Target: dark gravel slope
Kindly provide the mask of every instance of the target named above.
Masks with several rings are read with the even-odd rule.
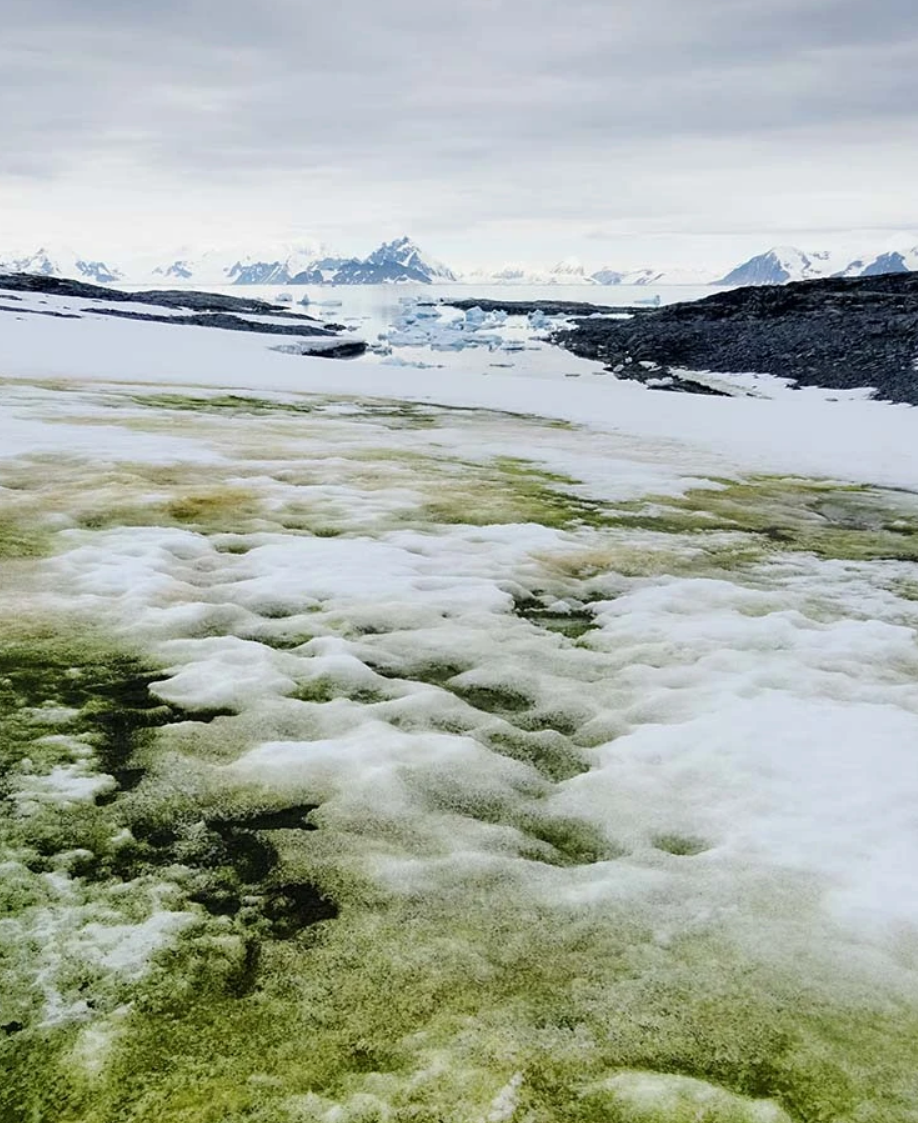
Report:
[[[630,320],[583,319],[574,328],[556,333],[555,342],[582,357],[599,360],[622,377],[655,382],[675,368],[723,373],[756,372],[794,379],[799,385],[841,389],[874,387],[881,399],[918,405],[918,273],[847,279],[829,279],[777,286],[743,288],[715,294],[700,301],[673,305],[641,314]],[[690,380],[675,378],[669,389],[702,390]]]

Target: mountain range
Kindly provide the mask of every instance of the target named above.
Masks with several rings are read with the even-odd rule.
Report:
[[[364,258],[337,256],[321,244],[291,244],[209,251],[199,254],[181,252],[164,260],[139,259],[129,262],[106,262],[78,254],[72,250],[43,248],[26,254],[0,254],[0,270],[73,278],[102,284],[218,286],[259,284],[296,285],[342,285],[416,282],[424,284],[456,282],[457,276],[444,265],[427,257],[409,237],[403,237],[382,245]]]
[[[511,264],[495,269],[478,269],[461,274],[428,257],[411,238],[402,237],[379,246],[365,258],[338,256],[321,243],[301,243],[207,251],[203,253],[179,252],[166,258],[114,262],[64,249],[43,248],[30,253],[0,255],[0,271],[34,273],[47,276],[68,277],[103,284],[118,283],[152,287],[251,285],[346,285],[396,283],[492,285],[599,285],[603,286],[716,285],[734,286],[769,285],[828,277],[847,277],[918,271],[918,246],[852,256],[833,251],[805,251],[793,246],[776,247],[742,262],[723,276],[712,270],[650,269],[619,270],[608,265],[591,272],[578,259],[565,259],[546,269]]]

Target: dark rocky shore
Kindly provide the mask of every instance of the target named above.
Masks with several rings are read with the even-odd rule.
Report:
[[[706,393],[719,392],[693,380],[688,372],[736,373],[753,372],[792,379],[797,385],[845,390],[872,386],[878,399],[918,405],[918,273],[906,273],[847,279],[827,279],[778,286],[752,287],[720,292],[701,300],[646,310],[630,319],[579,319],[575,327],[555,333],[554,341],[579,356],[600,361],[620,377],[638,380],[665,389]]]
[[[581,316],[619,314],[638,314],[647,312],[648,308],[614,307],[598,305],[585,302],[563,301],[508,301],[489,299],[446,300],[449,306],[465,311],[478,307],[484,312],[503,311],[511,315],[527,315],[539,310],[549,316]]]
[[[268,335],[337,339],[345,329],[342,325],[322,323],[312,316],[281,309],[267,301],[186,290],[159,290],[128,292],[72,280],[33,274],[0,274],[0,300],[15,300],[14,292],[26,292],[115,304],[127,303],[152,307],[149,313],[126,309],[92,306],[80,309],[84,313],[178,326],[195,326]],[[330,358],[345,358],[363,354],[367,345],[361,340],[341,338],[339,343],[323,346],[321,350],[302,352]],[[0,311],[78,319],[79,313],[5,306],[0,303]],[[272,322],[248,319],[252,315],[271,317]],[[182,310],[178,315],[156,310]]]

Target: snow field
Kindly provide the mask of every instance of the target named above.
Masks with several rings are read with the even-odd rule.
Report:
[[[205,1119],[374,1120],[872,1121],[914,1118],[916,769],[918,710],[914,545],[918,511],[911,496],[826,481],[732,475],[674,442],[649,443],[508,414],[317,397],[238,397],[154,390],[5,387],[3,432],[19,435],[0,465],[4,715],[11,800],[4,817],[6,1024],[12,1058],[5,1107],[44,1111],[50,1089],[65,1088],[61,1118]]]

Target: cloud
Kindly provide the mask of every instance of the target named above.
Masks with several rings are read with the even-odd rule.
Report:
[[[154,227],[197,226],[208,209],[232,225],[264,226],[295,200],[289,224],[326,227],[354,237],[381,217],[448,237],[461,227],[471,232],[519,217],[589,230],[618,219],[640,225],[670,223],[689,231],[737,207],[736,184],[743,184],[739,210],[793,221],[860,158],[894,166],[914,180],[918,158],[902,153],[918,117],[918,6],[904,0],[660,0],[469,0],[458,6],[429,0],[342,0],[324,7],[297,0],[165,0],[153,5],[117,0],[5,0],[0,55],[0,118],[5,122],[0,161],[0,204],[35,230],[58,221],[79,201],[89,227],[102,229],[103,220],[85,200],[106,201],[109,226],[128,219],[132,205]],[[838,217],[860,225],[896,221],[911,206],[905,181],[893,199],[856,187]]]

